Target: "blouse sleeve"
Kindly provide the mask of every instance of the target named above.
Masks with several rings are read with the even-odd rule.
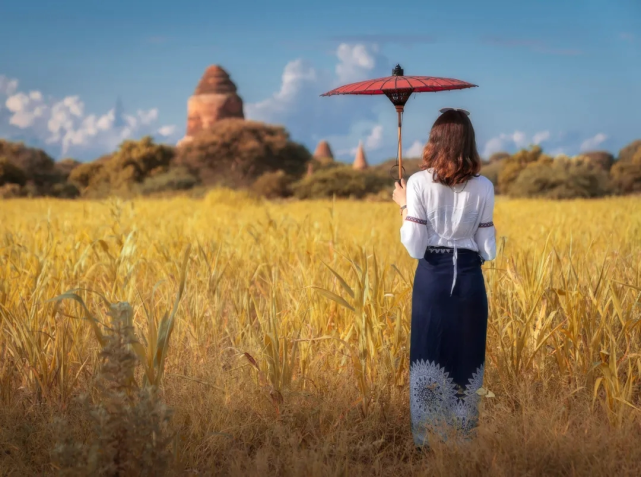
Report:
[[[428,242],[427,217],[426,210],[423,201],[422,195],[417,188],[416,179],[412,175],[408,180],[406,184],[407,215],[400,229],[401,241],[412,258],[420,259],[424,257]]]
[[[494,189],[491,185],[488,194],[487,194],[479,225],[474,237],[479,249],[479,253],[484,260],[493,260],[496,256],[496,247],[495,228],[493,222],[494,198]]]

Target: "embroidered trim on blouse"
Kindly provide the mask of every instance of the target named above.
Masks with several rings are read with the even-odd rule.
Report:
[[[451,248],[436,248],[428,246],[426,250],[427,252],[440,253],[449,253],[453,252],[453,249]]]
[[[479,224],[479,228],[483,228],[492,227],[494,225],[492,221],[488,222]]]
[[[430,246],[426,247],[426,252],[433,253],[450,253],[454,252],[452,248],[441,248]],[[478,255],[481,261],[481,265],[483,265],[484,264],[486,260],[479,254]]]
[[[427,220],[425,220],[418,218],[410,216],[407,216],[405,220],[407,221],[414,222],[420,224],[425,225],[427,224]]]

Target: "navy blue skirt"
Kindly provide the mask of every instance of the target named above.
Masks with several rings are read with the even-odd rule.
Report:
[[[470,250],[458,249],[456,261],[456,280],[453,290],[454,270],[454,250],[440,247],[429,247],[423,259],[419,259],[413,287],[410,356],[410,407],[413,437],[417,446],[426,445],[429,430],[446,438],[446,433],[455,428],[460,433],[467,434],[477,425],[479,397],[476,391],[482,387],[485,357],[488,311],[488,301],[481,266],[483,262],[478,253]]]

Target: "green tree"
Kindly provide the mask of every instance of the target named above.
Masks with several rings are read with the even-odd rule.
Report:
[[[29,147],[20,142],[12,142],[0,139],[0,157],[5,158],[5,168],[8,173],[10,167],[13,167],[11,174],[15,174],[17,170],[22,170],[20,181],[14,183],[19,184],[23,188],[28,188],[29,195],[43,195],[49,193],[53,185],[64,181],[64,177],[54,168],[54,161],[47,153],[40,149]]]
[[[529,148],[531,149],[523,149],[506,159],[502,160],[503,166],[498,173],[497,180],[498,188],[498,192],[504,194],[511,194],[511,189],[512,185],[516,180],[521,172],[530,164],[540,161],[548,161],[551,157],[544,154],[540,146],[536,145]]]
[[[292,177],[288,175],[282,170],[271,172],[267,172],[257,179],[252,186],[253,191],[260,196],[270,199],[287,197],[292,195],[291,186],[294,181]]]
[[[147,195],[166,192],[190,190],[198,184],[198,179],[184,167],[171,167],[167,172],[147,177],[137,189],[144,195]]]
[[[24,170],[19,167],[14,163],[5,157],[0,156],[0,186],[7,184],[15,184],[22,186],[26,183],[27,179],[27,175]]]
[[[111,194],[130,193],[139,190],[139,184],[143,183],[146,179],[167,173],[171,166],[175,151],[173,147],[161,144],[156,144],[149,135],[139,140],[125,140],[116,152],[92,162],[79,165],[70,172],[69,180],[83,190],[83,196],[101,196]]]
[[[547,157],[536,162],[528,164],[520,173],[510,187],[510,195],[517,197],[529,197],[555,199],[594,198],[604,196],[610,192],[609,179],[607,172],[589,162],[580,161],[563,158],[551,159]]]
[[[55,162],[54,167],[59,174],[66,180],[69,176],[71,172],[77,167],[83,163],[71,158],[67,158],[62,160]]]
[[[299,177],[305,173],[311,155],[305,147],[290,140],[289,135],[283,127],[264,124],[259,122],[236,119],[224,119],[216,123],[215,127],[194,137],[192,141],[178,148],[176,163],[198,174],[204,185],[223,185],[233,187],[249,187],[259,177],[268,172],[282,170],[288,175]]]
[[[636,140],[621,149],[618,156],[618,161],[624,162],[628,162],[632,160],[632,159],[639,150],[641,150],[641,138],[640,140]]]
[[[397,160],[395,157],[380,164],[375,165],[371,169],[379,171],[383,174],[392,179],[396,179],[398,177]],[[403,160],[404,177],[408,177],[421,170],[422,158],[409,158]]]
[[[491,164],[502,161],[506,159],[510,158],[510,154],[507,152],[494,152],[490,157],[488,161]]]
[[[90,162],[80,164],[71,171],[68,178],[72,183],[83,189],[94,187],[97,185],[102,175],[102,171],[105,166],[105,162],[112,156],[103,156],[97,160]]]
[[[634,155],[628,160],[623,160],[619,159],[613,166],[611,170],[611,174],[613,186],[621,193],[627,194],[630,193],[641,193],[641,147],[636,150]]]
[[[498,178],[501,171],[504,165],[503,161],[494,161],[496,162],[491,162],[482,166],[480,173],[491,181],[495,187],[495,189],[498,189]]]
[[[605,171],[609,171],[614,163],[614,156],[610,153],[606,151],[589,151],[581,154],[581,156],[589,160],[591,163]]]
[[[341,166],[316,172],[292,185],[293,192],[297,198],[302,199],[329,198],[333,196],[345,198],[362,198],[369,194],[375,194],[386,188],[393,189],[393,181],[388,175],[375,170],[357,171],[348,166]]]

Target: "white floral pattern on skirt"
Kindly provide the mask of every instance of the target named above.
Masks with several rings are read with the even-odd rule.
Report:
[[[420,446],[426,444],[426,431],[428,427],[437,432],[444,429],[440,426],[450,426],[467,433],[475,427],[478,417],[478,406],[480,398],[476,391],[482,387],[484,370],[483,363],[473,374],[461,395],[457,390],[457,386],[447,372],[438,363],[420,360],[413,363],[410,368],[410,408],[413,434],[415,443]]]

